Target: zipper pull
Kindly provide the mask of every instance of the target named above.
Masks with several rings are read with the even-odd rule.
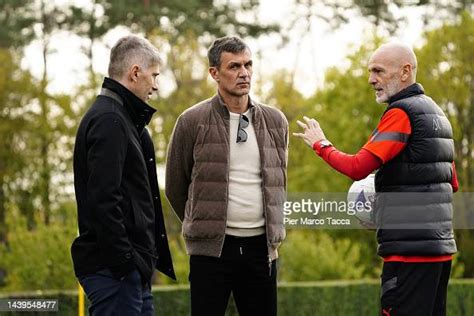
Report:
[[[239,247],[240,251],[240,255],[243,255],[242,246]]]
[[[270,256],[268,256],[268,261],[269,273],[269,277],[271,277],[272,271],[272,261]]]

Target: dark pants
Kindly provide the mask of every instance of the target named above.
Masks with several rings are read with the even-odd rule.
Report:
[[[383,265],[382,278],[381,305],[382,309],[381,316],[446,316],[446,306],[447,288],[451,267],[451,261],[445,262],[421,263],[388,262]]]
[[[253,237],[235,237],[226,235],[222,253],[220,258],[191,255],[190,260],[191,309],[192,316],[219,316],[224,315],[232,291],[239,314],[243,316],[254,315],[264,316],[269,315],[273,316],[277,314],[276,260],[270,263],[268,259],[268,253],[265,235]]]
[[[93,274],[85,275],[78,278],[90,302],[89,313],[91,316],[98,315],[145,315],[150,316],[154,315],[153,299],[149,285],[142,286],[141,277],[139,273],[136,269],[129,273],[121,280],[115,279],[111,274],[110,270],[106,269]]]

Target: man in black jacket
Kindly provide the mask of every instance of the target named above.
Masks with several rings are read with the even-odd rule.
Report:
[[[174,279],[175,277],[164,224],[155,164],[154,146],[146,128],[155,110],[145,103],[158,88],[157,80],[160,70],[161,60],[156,49],[147,40],[134,36],[128,36],[119,40],[111,50],[109,69],[109,78],[105,78],[100,94],[82,119],[77,133],[74,154],[74,180],[78,211],[79,236],[74,241],[71,249],[75,272],[91,303],[90,315],[154,315],[151,291],[151,278],[155,268]]]

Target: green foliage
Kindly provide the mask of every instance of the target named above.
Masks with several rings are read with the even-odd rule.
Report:
[[[7,226],[6,223],[6,208],[9,203],[14,203],[17,198],[22,195],[25,189],[25,185],[21,186],[14,181],[19,174],[21,174],[29,162],[27,152],[28,137],[31,131],[27,124],[27,118],[25,114],[28,110],[24,106],[33,95],[32,86],[33,80],[29,72],[20,69],[19,64],[19,60],[15,55],[15,50],[0,49],[0,149],[0,244],[6,241]],[[19,199],[25,203],[25,211],[31,210],[30,204],[31,200],[28,196],[23,199]]]
[[[216,93],[216,88],[208,82],[207,62],[203,57],[195,56],[200,47],[197,39],[191,32],[185,36],[184,34],[171,49],[167,57],[168,61],[167,70],[171,71],[175,82],[176,88],[169,96],[161,98],[157,101],[150,102],[157,110],[156,114],[150,126],[154,133],[153,134],[158,163],[164,163],[168,143],[177,118],[184,110],[201,101],[212,96]]]
[[[168,38],[174,44],[174,39],[180,38],[182,34],[190,30],[199,36],[205,35],[220,36],[232,33],[244,36],[255,36],[264,32],[270,32],[278,30],[277,25],[261,25],[255,20],[246,21],[238,17],[247,14],[252,14],[258,6],[258,1],[252,0],[244,0],[237,4],[229,2],[220,2],[219,6],[210,0],[191,0],[175,1],[171,0],[157,1],[147,1],[139,2],[126,0],[118,1],[103,1],[106,15],[112,24],[129,26],[133,32],[143,32],[148,36],[155,32],[166,33]]]
[[[365,143],[376,126],[386,106],[378,105],[375,101],[375,97],[372,87],[368,84],[367,65],[368,60],[371,53],[377,45],[378,39],[363,45],[355,52],[347,57],[350,65],[347,69],[335,68],[330,69],[326,72],[325,83],[325,88],[317,92],[308,102],[314,106],[312,111],[306,116],[313,116],[320,121],[327,137],[333,142],[335,146],[344,151],[350,153],[356,153]],[[342,189],[345,193],[347,186],[331,188],[333,190],[337,190]]]
[[[38,40],[42,47],[42,74],[40,80],[34,80],[30,77],[30,83],[21,85],[25,91],[22,101],[17,110],[10,115],[11,120],[22,120],[21,139],[23,147],[21,158],[27,157],[28,163],[9,180],[9,186],[15,187],[14,193],[9,198],[10,202],[15,201],[28,220],[27,224],[30,229],[37,224],[33,219],[49,223],[54,211],[58,206],[55,202],[66,196],[61,189],[65,183],[70,184],[70,180],[64,181],[63,175],[70,167],[72,144],[70,137],[73,131],[71,122],[73,117],[71,107],[70,95],[52,95],[47,91],[48,83],[48,56],[51,52],[50,47],[51,37],[58,31],[71,29],[75,22],[71,17],[69,10],[65,10],[52,2],[42,1],[0,1],[1,10],[0,21],[4,27],[0,33],[0,37],[3,41],[1,47],[19,46],[26,45],[33,40]],[[16,75],[5,71],[7,81],[23,71],[16,64]],[[21,57],[21,50],[17,49],[14,53]],[[55,186],[52,185],[52,178],[58,179]],[[42,217],[36,217],[36,213],[40,213]],[[16,89],[4,91],[8,93]],[[14,62],[19,63],[19,58]]]
[[[293,88],[290,74],[280,74],[272,80],[272,89],[263,99],[268,103],[281,108],[287,117],[290,125],[290,133],[301,130],[295,120],[302,120],[303,115],[317,119],[320,123],[328,139],[332,141],[337,148],[346,152],[354,153],[360,149],[376,126],[385,107],[376,104],[373,91],[367,81],[367,72],[366,67],[369,55],[375,46],[374,42],[366,45],[347,57],[350,63],[348,69],[332,68],[327,71],[324,85],[324,89],[319,90],[311,97],[306,99]],[[315,156],[314,152],[305,145],[303,141],[290,135],[288,175],[288,192],[345,192],[351,183],[349,179],[339,174]]]
[[[76,284],[70,253],[70,244],[77,234],[75,218],[75,207],[72,203],[61,207],[64,220],[52,223],[48,226],[40,224],[33,230],[28,230],[24,219],[20,215],[18,209],[10,209],[8,220],[9,225],[8,244],[0,245],[0,268],[7,269],[6,286],[0,289],[5,292],[12,291],[40,290],[46,287],[50,289],[68,289],[75,288]]]
[[[288,233],[287,238],[280,249],[279,281],[291,281],[326,280],[337,279],[359,279],[363,277],[364,271],[364,266],[362,265],[361,246],[347,238],[334,239],[324,231],[316,230],[303,230],[299,231],[293,230]]]
[[[26,8],[31,1],[27,0],[0,0],[0,22],[2,26],[0,29],[0,48],[5,49],[14,46],[26,44],[33,38],[32,30],[31,29],[23,33],[21,37],[17,35],[22,31],[25,30],[32,25],[34,19],[30,16],[28,11]]]
[[[461,251],[457,253],[457,254],[453,256],[452,265],[450,276],[453,279],[458,279],[463,277],[465,272],[465,264],[461,261],[460,260],[461,255],[463,251]]]
[[[403,0],[397,0],[388,2],[381,0],[354,0],[355,7],[360,11],[361,15],[365,17],[369,20],[374,27],[384,26],[390,33],[395,33],[405,19],[402,17],[396,17],[394,13],[395,8],[400,9],[403,5]]]
[[[474,128],[472,124],[474,117],[474,18],[464,12],[460,21],[454,24],[447,24],[438,29],[425,33],[427,43],[416,52],[419,63],[418,79],[423,85],[426,91],[447,113],[454,130],[456,154],[456,160],[461,188],[466,191],[472,191],[474,187]]]

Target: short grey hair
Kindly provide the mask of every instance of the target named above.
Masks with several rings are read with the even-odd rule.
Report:
[[[131,65],[136,64],[146,69],[155,65],[162,65],[162,60],[156,47],[153,46],[149,41],[144,38],[132,35],[131,35],[120,38],[111,50],[108,71],[109,77],[115,79],[121,79]]]
[[[219,68],[221,64],[221,56],[223,52],[238,53],[242,52],[245,50],[250,50],[247,44],[241,39],[235,36],[225,36],[227,37],[222,37],[215,40],[211,46],[208,51],[208,58],[210,67],[215,67]]]

